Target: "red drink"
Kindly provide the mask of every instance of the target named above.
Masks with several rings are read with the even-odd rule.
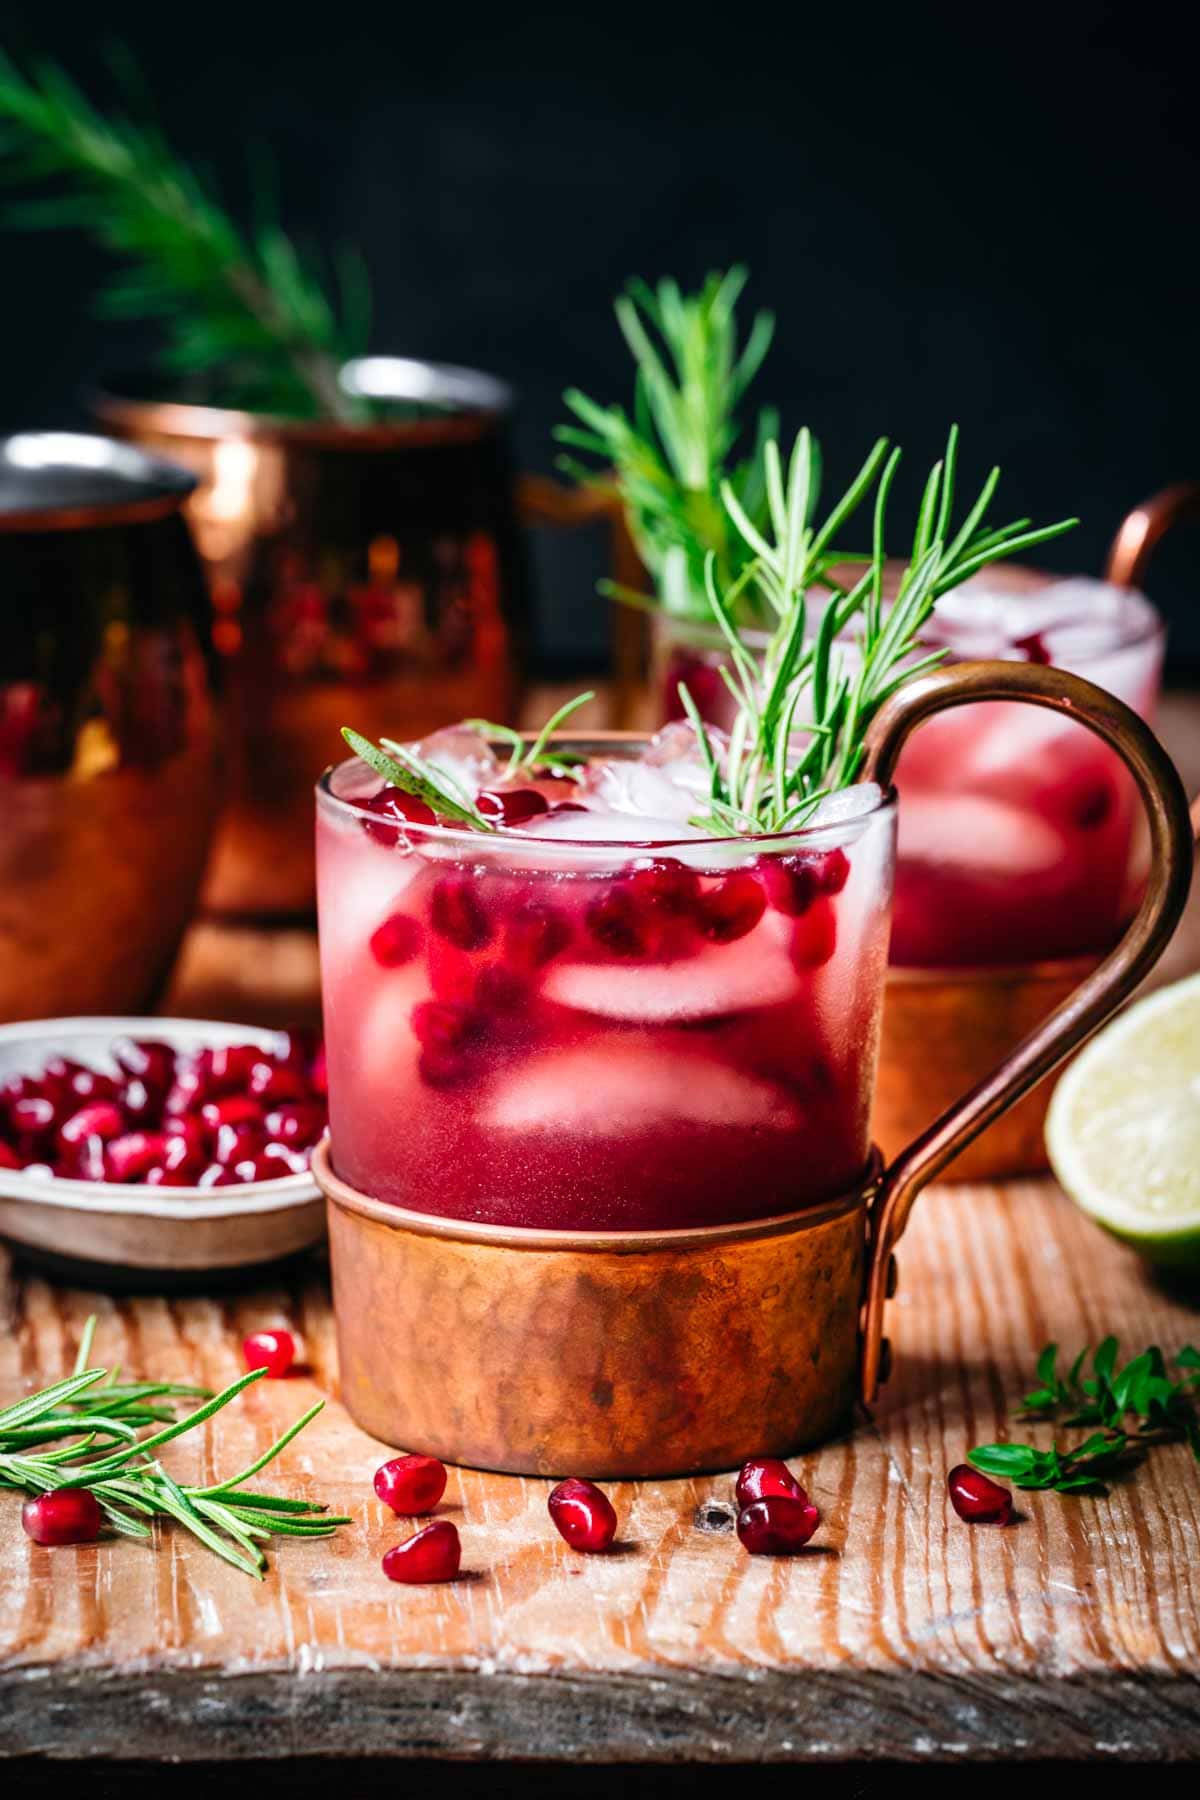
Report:
[[[1135,827],[1138,811],[1131,779],[1118,757],[1083,727],[1016,703],[997,702],[946,712],[914,733],[901,758],[898,781],[901,799],[891,961],[910,966],[1004,965],[1103,952],[1111,946],[1132,909],[1137,881]],[[928,648],[945,647],[953,660],[1004,659],[1049,662],[1087,677],[1152,719],[1161,677],[1163,634],[1158,616],[1142,595],[1088,581],[1062,582],[1031,590],[1004,591],[993,576],[991,587],[981,577],[942,598],[924,634]],[[703,716],[724,727],[734,704],[718,671],[724,657],[709,628],[671,622],[661,660],[664,716],[678,717],[678,682],[686,682]]]
[[[689,825],[698,770],[690,728],[678,728],[633,754],[604,747],[579,784],[539,779],[534,789],[547,808],[492,833],[398,822],[364,806],[381,784],[361,763],[344,763],[319,791],[318,874],[333,1157],[339,1174],[365,1193],[429,1213],[550,1229],[671,1228],[782,1214],[853,1187],[867,1162],[892,871],[894,812],[873,787],[851,788],[826,804],[821,823],[778,839],[716,839]],[[505,788],[483,741],[459,730],[428,743],[475,793]]]

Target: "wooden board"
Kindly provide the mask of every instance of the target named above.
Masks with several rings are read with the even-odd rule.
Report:
[[[98,1350],[132,1370],[221,1385],[239,1370],[239,1339],[251,1327],[284,1322],[304,1336],[306,1373],[256,1389],[198,1440],[170,1451],[170,1468],[190,1478],[245,1462],[318,1394],[332,1397],[324,1414],[280,1460],[279,1482],[355,1516],[334,1542],[282,1546],[262,1586],[230,1570],[173,1530],[152,1551],[130,1542],[44,1552],[22,1536],[15,1497],[0,1493],[0,1754],[205,1759],[336,1755],[650,1761],[1032,1758],[1200,1758],[1200,1477],[1183,1447],[1164,1448],[1102,1500],[1030,1495],[1010,1530],[968,1529],[946,1507],[944,1473],[971,1445],[1000,1435],[1038,1347],[1050,1337],[1071,1348],[1117,1330],[1132,1349],[1154,1340],[1169,1350],[1200,1336],[1197,1296],[1168,1293],[1045,1183],[933,1190],[922,1198],[901,1252],[901,1286],[889,1320],[898,1369],[876,1414],[845,1440],[795,1460],[825,1519],[811,1550],[792,1562],[746,1558],[731,1531],[728,1476],[614,1487],[624,1549],[607,1558],[577,1558],[556,1538],[545,1511],[547,1484],[453,1471],[444,1506],[463,1534],[465,1577],[449,1588],[399,1589],[384,1581],[378,1561],[405,1530],[373,1497],[370,1477],[383,1453],[340,1410],[327,1286],[316,1265],[287,1288],[195,1298],[115,1298],[57,1288],[0,1262],[0,1400],[67,1370],[85,1314],[101,1312]],[[315,948],[307,931],[264,934],[203,926],[193,934],[170,1002],[181,1011],[278,1021],[316,1016]],[[1200,774],[1200,707],[1176,702],[1164,732],[1186,772]],[[1174,974],[1200,963],[1196,904],[1170,958]]]

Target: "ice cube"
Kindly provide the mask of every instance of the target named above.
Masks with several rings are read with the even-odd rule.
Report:
[[[703,793],[708,791],[707,763],[695,729],[690,720],[670,722],[652,738],[641,760],[651,766],[667,769],[676,782]],[[705,728],[709,743],[719,764],[723,765],[728,744],[727,734],[711,724]]]
[[[841,824],[867,816],[878,808],[882,799],[882,790],[875,782],[860,782],[826,795],[805,821],[805,829],[814,829]]]
[[[632,815],[628,812],[590,810],[543,814],[529,821],[522,829],[522,835],[624,845],[639,845],[705,837],[703,829],[688,824],[685,817]]]
[[[569,1008],[608,1018],[658,1024],[727,1015],[781,1003],[793,997],[802,983],[785,947],[788,923],[779,915],[769,913],[754,931],[732,944],[710,947],[674,962],[626,964],[609,961],[595,963],[557,962],[543,984],[543,996]]]
[[[502,764],[490,747],[485,732],[463,723],[441,729],[415,744],[403,747],[411,748],[425,761],[451,779],[469,800],[480,790],[494,783],[501,773]]]
[[[1044,873],[1063,863],[1068,849],[1060,833],[1032,812],[982,795],[944,795],[928,798],[921,796],[902,797],[899,810],[899,856],[904,860],[943,864],[986,875],[1020,876]]]
[[[550,1051],[525,1061],[497,1085],[485,1115],[487,1126],[506,1131],[591,1134],[607,1138],[680,1124],[719,1127],[795,1130],[802,1123],[796,1102],[773,1083],[699,1056],[667,1052],[652,1037],[629,1034],[565,1051]]]

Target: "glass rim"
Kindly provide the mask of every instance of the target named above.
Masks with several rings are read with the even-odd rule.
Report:
[[[440,844],[495,848],[503,845],[524,846],[541,853],[553,849],[597,855],[621,851],[644,855],[683,849],[694,853],[704,845],[782,850],[808,840],[824,845],[858,833],[880,815],[897,809],[896,787],[879,787],[878,800],[870,807],[848,818],[813,824],[806,824],[776,833],[736,834],[668,838],[624,839],[575,838],[564,834],[547,837],[510,828],[487,833],[469,827],[396,821],[398,835],[420,837]],[[331,782],[340,771],[352,766],[367,767],[354,755],[327,766],[314,786],[318,804],[325,801],[347,816],[378,825],[383,822],[362,803],[335,793]],[[549,741],[565,748],[591,746],[599,750],[649,743],[653,733],[616,731],[589,733],[555,732]],[[524,732],[522,738],[531,743],[538,733]]]

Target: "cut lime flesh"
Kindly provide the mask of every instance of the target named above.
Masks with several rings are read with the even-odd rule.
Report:
[[[1047,1146],[1053,1170],[1066,1192],[1090,1217],[1159,1266],[1200,1273],[1200,974],[1168,987],[1135,1004],[1101,1031],[1081,1053],[1058,1084],[1047,1118]]]

